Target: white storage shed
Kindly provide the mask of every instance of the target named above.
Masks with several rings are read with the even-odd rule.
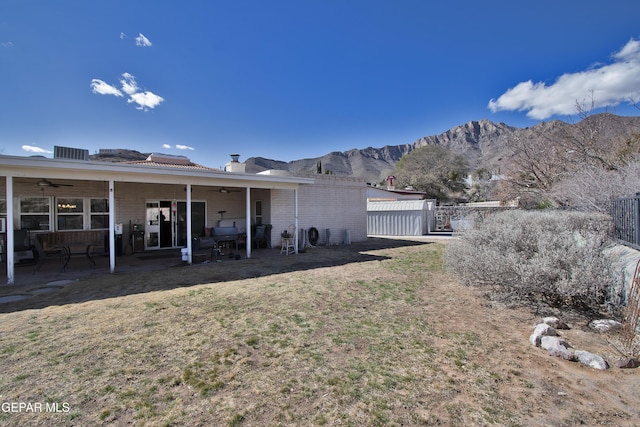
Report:
[[[395,201],[367,201],[367,235],[416,236],[428,234],[435,228],[435,200],[399,200]]]

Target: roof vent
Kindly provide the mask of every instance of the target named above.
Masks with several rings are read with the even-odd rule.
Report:
[[[67,159],[80,160],[89,161],[89,151],[86,149],[71,148],[67,147],[54,146],[54,158],[59,159]]]

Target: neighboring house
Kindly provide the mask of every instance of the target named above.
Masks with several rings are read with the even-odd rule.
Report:
[[[413,190],[414,189],[397,189],[392,186],[387,188],[368,186],[367,189],[367,201],[384,201],[407,200],[421,200],[426,198],[426,193]]]
[[[242,165],[234,158],[223,171],[195,164],[182,156],[152,155],[146,161],[115,163],[82,160],[83,156],[63,158],[0,156],[0,218],[6,222],[5,248],[14,248],[14,230],[29,229],[31,234],[85,230],[105,230],[108,240],[111,273],[116,269],[116,237],[122,235],[123,244],[130,250],[151,250],[167,248],[187,248],[188,262],[192,262],[192,237],[203,236],[205,228],[232,223],[247,234],[247,241],[251,241],[251,224],[272,224],[271,242],[274,247],[280,245],[280,233],[289,228],[297,230],[315,227],[320,231],[331,230],[331,244],[342,242],[342,235],[348,230],[352,241],[366,240],[366,184],[356,179],[324,175],[292,176],[272,171],[259,174],[246,174]],[[7,274],[8,282],[13,284],[13,250],[6,250]],[[246,256],[251,257],[251,244],[246,246]]]

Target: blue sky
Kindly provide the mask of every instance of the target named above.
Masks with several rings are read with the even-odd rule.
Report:
[[[439,134],[455,126],[484,118],[521,127],[552,119],[576,120],[574,103],[593,98],[598,105],[621,115],[640,115],[627,101],[640,99],[640,2],[636,0],[543,0],[528,3],[505,0],[439,2],[423,0],[171,1],[1,0],[0,5],[0,154],[52,156],[53,145],[87,148],[92,154],[101,148],[122,148],[189,156],[194,162],[213,167],[223,167],[231,153],[288,161],[352,149],[411,143],[423,136]]]

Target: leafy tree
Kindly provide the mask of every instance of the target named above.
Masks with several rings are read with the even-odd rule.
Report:
[[[466,178],[469,169],[469,165],[465,158],[440,145],[427,145],[415,149],[401,158],[396,165],[395,173],[397,185],[402,187],[411,186],[417,190],[427,193],[427,198],[434,198],[445,201],[453,201],[461,198],[465,187],[464,179]]]
[[[474,202],[488,201],[492,199],[492,191],[495,183],[492,180],[493,174],[488,169],[480,168],[474,171],[471,175],[471,180],[470,187],[467,191],[469,201]]]

